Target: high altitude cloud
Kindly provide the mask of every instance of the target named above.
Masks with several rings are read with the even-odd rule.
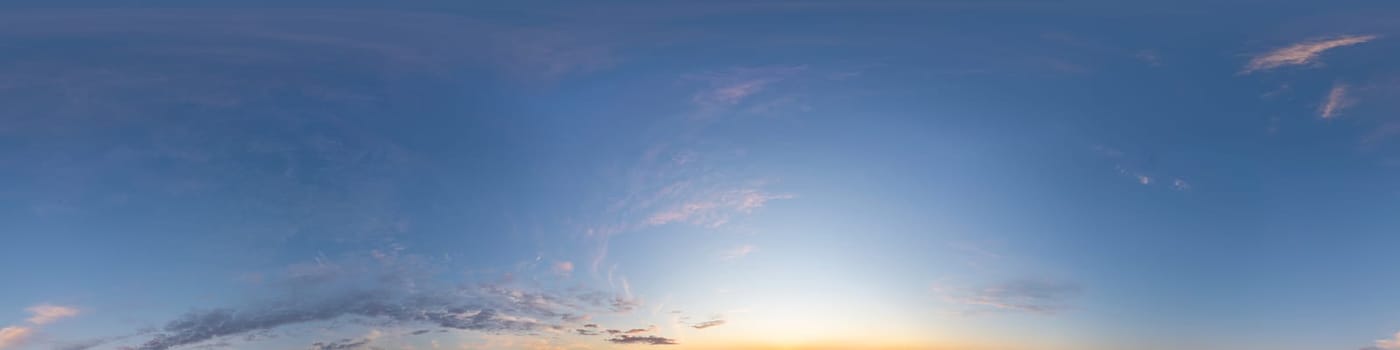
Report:
[[[1360,44],[1376,39],[1379,36],[1371,35],[1354,35],[1306,41],[1271,51],[1255,57],[1246,65],[1241,73],[1245,74],[1277,68],[1285,66],[1310,64],[1317,62],[1319,57],[1324,52],[1336,48]]]
[[[1345,84],[1336,82],[1329,92],[1324,102],[1319,108],[1319,116],[1324,119],[1331,119],[1340,115],[1341,111],[1346,108],[1351,106],[1355,101],[1348,96],[1348,91],[1349,87]]]
[[[1068,308],[1067,302],[1080,293],[1079,287],[1067,283],[1037,280],[1016,280],[972,290],[951,290],[936,287],[935,290],[942,291],[948,301],[969,307],[963,313],[974,314],[995,311],[1032,313],[1049,315],[1058,313]]]
[[[748,214],[763,206],[769,201],[777,199],[791,199],[793,195],[768,193],[760,190],[752,189],[741,189],[711,194],[710,198],[702,198],[680,204],[672,208],[655,213],[645,221],[650,225],[663,225],[676,222],[684,222],[700,226],[711,227],[719,227],[729,222],[731,215],[738,213]]]
[[[702,322],[692,325],[693,328],[698,329],[704,329],[718,326],[723,325],[728,322],[724,320],[713,320]]]
[[[637,336],[621,335],[607,340],[610,342],[621,344],[636,344],[659,345],[671,345],[678,344],[677,340],[658,336]]]
[[[79,310],[75,308],[70,307],[46,304],[41,304],[27,309],[33,316],[26,320],[30,323],[37,325],[44,325],[61,319],[75,316],[79,314]]]
[[[807,66],[779,66],[774,67],[740,68],[691,76],[690,79],[706,82],[709,86],[692,96],[692,102],[700,107],[702,112],[711,112],[739,104],[765,90],[769,85],[779,82],[805,70]]]
[[[741,258],[758,251],[758,247],[751,245],[746,244],[723,252],[720,257],[725,260],[732,260]]]

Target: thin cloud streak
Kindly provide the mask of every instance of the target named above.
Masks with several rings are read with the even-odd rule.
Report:
[[[607,340],[610,342],[620,344],[635,344],[658,345],[674,345],[679,343],[676,340],[658,336],[635,336],[621,335]]]
[[[1340,115],[1342,110],[1349,107],[1356,102],[1348,96],[1349,87],[1345,84],[1337,83],[1330,89],[1324,104],[1319,109],[1319,116],[1324,119],[1332,119]]]
[[[703,329],[720,326],[725,324],[728,322],[724,320],[712,320],[698,323],[691,326],[692,328],[699,329]]]
[[[721,258],[724,260],[735,260],[759,251],[757,246],[747,244],[726,251],[721,254]]]
[[[967,307],[961,312],[966,315],[973,315],[991,312],[1012,312],[1051,315],[1057,314],[1069,308],[1068,301],[1081,293],[1079,287],[1068,283],[1034,280],[1016,280],[972,290],[954,290],[936,285],[934,290],[943,293],[946,301]]]
[[[691,102],[700,108],[702,113],[718,111],[741,104],[750,98],[767,90],[771,85],[787,79],[807,69],[805,65],[795,66],[763,67],[753,68],[738,68],[727,71],[702,74],[689,77],[689,79],[708,82],[709,86],[692,95]]]
[[[78,309],[70,307],[61,306],[46,304],[41,304],[27,309],[33,316],[26,321],[36,325],[42,325],[51,323],[61,319],[76,316],[81,312]]]
[[[1242,70],[1240,74],[1246,74],[1273,69],[1286,66],[1301,65],[1316,63],[1320,55],[1326,51],[1337,48],[1355,45],[1371,41],[1379,37],[1375,35],[1355,35],[1308,41],[1295,44],[1254,57]]]
[[[731,220],[731,215],[736,213],[749,214],[773,200],[795,198],[789,194],[774,194],[755,189],[741,189],[714,194],[711,198],[701,199],[683,203],[675,207],[654,213],[644,223],[649,226],[659,226],[677,222],[684,222],[699,226],[714,228],[722,226]]]

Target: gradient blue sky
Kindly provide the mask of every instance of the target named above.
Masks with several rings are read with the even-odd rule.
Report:
[[[1400,107],[1400,3],[1393,1],[814,1],[577,2],[139,1],[0,2],[0,325],[0,349],[686,349],[1207,350],[1400,349]]]

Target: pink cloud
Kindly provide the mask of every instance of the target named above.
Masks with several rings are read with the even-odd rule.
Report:
[[[1271,51],[1255,57],[1247,64],[1241,74],[1245,74],[1287,66],[1311,64],[1317,62],[1319,56],[1324,52],[1332,49],[1364,43],[1379,38],[1374,35],[1356,35],[1306,41]]]
[[[558,262],[553,265],[553,269],[555,273],[560,274],[566,275],[570,273],[574,270],[574,266],[572,262],[568,261],[561,261],[563,262]]]
[[[20,344],[32,334],[33,330],[29,328],[15,326],[17,327],[8,327],[0,328],[0,349],[8,349]]]
[[[771,200],[795,198],[789,194],[775,194],[753,189],[740,189],[717,193],[707,197],[683,203],[670,209],[657,212],[653,214],[644,222],[648,225],[655,226],[678,222],[683,222],[706,227],[719,227],[729,222],[731,216],[737,213],[748,214],[761,207]]]
[[[26,321],[36,325],[42,325],[54,322],[61,319],[76,316],[81,312],[78,309],[70,307],[61,306],[46,304],[42,304],[26,309],[33,315]]]
[[[798,72],[805,70],[806,66],[784,66],[780,67],[748,68],[740,68],[718,73],[712,73],[691,77],[695,80],[708,81],[710,86],[697,92],[691,99],[693,103],[699,106],[704,110],[715,110],[735,106],[764,91],[772,84],[785,80]]]
[[[1375,341],[1374,346],[1367,349],[1392,350],[1400,350],[1400,332],[1398,332],[1391,337],[1392,338],[1383,339]]]

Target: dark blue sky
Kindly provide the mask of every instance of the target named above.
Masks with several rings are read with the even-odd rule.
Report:
[[[1400,4],[1390,1],[1295,2],[945,1],[477,2],[132,2],[56,4],[12,1],[0,7],[0,349],[605,349],[658,346],[686,349],[1399,349],[1400,219],[1400,98]]]

